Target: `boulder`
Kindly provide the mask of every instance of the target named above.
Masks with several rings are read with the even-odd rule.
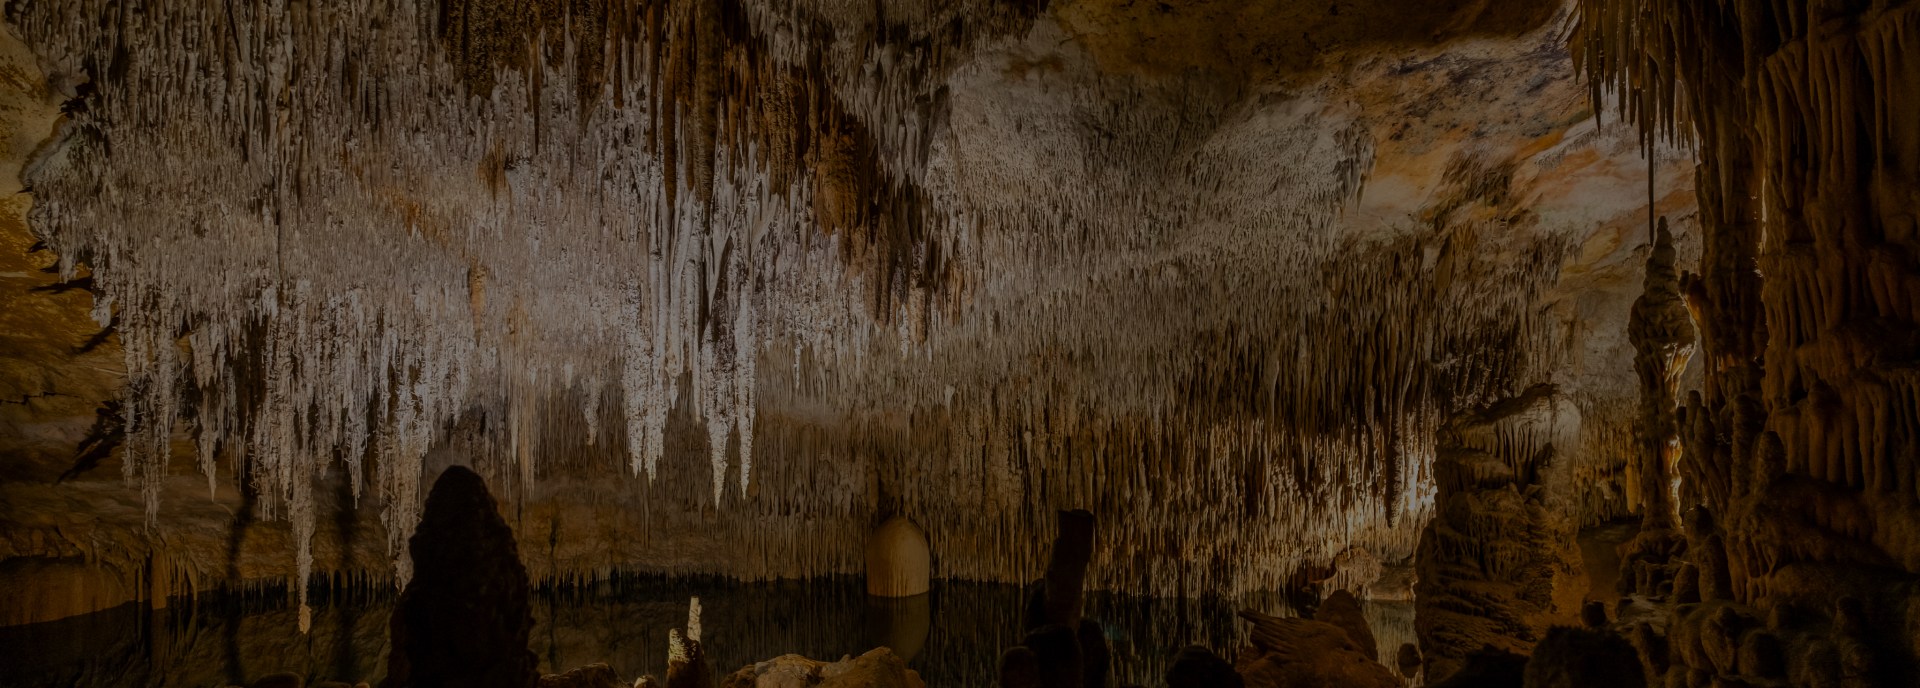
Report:
[[[303,677],[290,673],[279,673],[262,677],[249,683],[247,688],[304,688],[305,682]]]
[[[908,668],[904,660],[887,648],[877,648],[860,656],[830,663],[810,659],[797,655],[787,655],[744,667],[728,676],[722,684],[722,688],[926,688],[918,673]]]
[[[1378,661],[1378,652],[1375,638],[1358,601],[1348,590],[1336,590],[1325,599],[1314,612],[1313,616],[1315,620],[1331,624],[1344,630],[1355,644],[1368,659]]]
[[[925,684],[916,672],[907,667],[906,662],[887,648],[877,648],[855,658],[826,665],[820,671],[821,680],[816,688],[925,688]]]
[[[1038,656],[1027,646],[1014,646],[1005,651],[1002,655],[999,666],[1000,688],[1040,688],[1044,685],[1041,679]]]
[[[1403,643],[1398,650],[1396,660],[1401,676],[1411,678],[1421,669],[1422,659],[1421,654],[1417,646],[1412,643]]]
[[[1081,688],[1084,684],[1084,664],[1076,630],[1058,625],[1048,625],[1029,633],[1022,644],[1031,649],[1037,658],[1041,683],[1049,688]]]
[[[1589,600],[1581,607],[1581,620],[1583,625],[1588,628],[1597,629],[1605,627],[1608,623],[1608,618],[1605,604],[1596,600]]]
[[[1430,688],[1523,688],[1527,657],[1488,646],[1468,655],[1461,667],[1450,676],[1436,683],[1429,683]]]
[[[1741,643],[1738,656],[1738,669],[1740,674],[1763,679],[1784,679],[1787,673],[1784,660],[1785,650],[1777,636],[1770,631],[1758,630],[1747,634]]]

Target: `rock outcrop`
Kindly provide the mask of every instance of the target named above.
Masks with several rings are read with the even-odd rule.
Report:
[[[1680,412],[1680,502],[1702,515],[1686,525],[1682,575],[1697,580],[1673,586],[1672,615],[1669,685],[1743,680],[1738,651],[1757,618],[1774,620],[1756,645],[1781,644],[1795,685],[1895,685],[1915,675],[1920,609],[1913,591],[1920,572],[1920,474],[1912,469],[1920,438],[1920,378],[1912,364],[1920,334],[1920,236],[1915,233],[1913,190],[1920,175],[1920,109],[1920,55],[1901,47],[1920,34],[1920,7],[1909,3],[1734,3],[1717,5],[1672,1],[1582,0],[1574,47],[1600,101],[1606,88],[1621,96],[1618,112],[1640,124],[1646,137],[1671,136],[1693,143],[1697,151],[1703,250],[1699,271],[1681,283],[1707,365],[1700,391],[1688,395]],[[1779,667],[1756,659],[1756,670],[1779,675]]]
[[[597,663],[569,670],[561,674],[541,676],[535,688],[634,688],[631,684],[625,683],[611,667],[603,663]]]
[[[1549,630],[1535,648],[1525,667],[1524,682],[1526,688],[1643,688],[1647,685],[1636,651],[1625,639],[1613,634],[1596,630],[1558,627]]]
[[[720,688],[926,688],[916,671],[908,668],[903,660],[886,648],[877,648],[860,656],[829,663],[794,655],[787,655],[742,668],[730,675],[720,684]]]
[[[538,680],[537,659],[529,648],[529,634],[533,623],[529,601],[531,586],[517,551],[513,533],[499,515],[496,505],[482,478],[464,467],[454,466],[443,471],[426,500],[420,524],[409,543],[415,574],[396,604],[391,620],[389,664],[382,688],[529,688]]]
[[[1551,386],[1541,385],[1509,399],[1456,416],[1443,433],[1435,464],[1439,508],[1424,532],[1416,562],[1420,573],[1415,594],[1416,624],[1427,680],[1439,683],[1462,669],[1470,655],[1487,648],[1525,656],[1553,625],[1577,625],[1585,585],[1574,540],[1578,525],[1566,501],[1571,494],[1569,459],[1560,453],[1568,445],[1566,429],[1577,415]]]
[[[1242,688],[1246,685],[1243,678],[1233,665],[1206,648],[1198,646],[1188,646],[1178,653],[1166,676],[1166,685],[1170,688]]]
[[[1389,669],[1375,661],[1375,648],[1358,644],[1349,629],[1322,621],[1292,618],[1279,618],[1244,610],[1239,616],[1252,624],[1248,637],[1253,646],[1242,653],[1236,668],[1248,688],[1332,688],[1346,686],[1357,688],[1397,688],[1405,683]]]

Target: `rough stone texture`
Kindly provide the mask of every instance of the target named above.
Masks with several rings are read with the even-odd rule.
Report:
[[[1111,651],[1097,621],[1082,617],[1084,589],[1088,566],[1095,552],[1095,522],[1092,514],[1082,509],[1057,513],[1057,528],[1044,577],[1031,586],[1023,616],[1026,633],[1020,645],[1007,650],[1000,659],[1000,678],[1002,687],[1038,685],[1053,688],[1106,688],[1111,666]]]
[[[1411,679],[1417,675],[1423,662],[1417,646],[1411,643],[1401,645],[1396,654],[1396,662],[1401,676]]]
[[[1461,664],[1460,668],[1445,679],[1427,684],[1433,688],[1519,688],[1524,685],[1527,657],[1488,646],[1469,654]]]
[[[1688,395],[1680,417],[1682,498],[1723,527],[1689,529],[1689,559],[1700,568],[1702,605],[1675,622],[1680,627],[1703,626],[1697,637],[1709,664],[1686,654],[1691,671],[1720,681],[1727,652],[1726,598],[1766,619],[1783,606],[1799,608],[1779,629],[1796,685],[1830,685],[1837,681],[1891,685],[1912,677],[1916,666],[1915,576],[1920,573],[1920,478],[1911,459],[1920,443],[1920,378],[1911,364],[1920,332],[1913,189],[1920,174],[1920,105],[1911,85],[1920,80],[1920,56],[1902,47],[1920,33],[1920,8],[1910,3],[1738,3],[1717,5],[1661,1],[1582,0],[1575,48],[1596,87],[1620,86],[1620,111],[1654,133],[1674,135],[1697,145],[1703,250],[1699,271],[1682,282],[1710,366],[1699,392]],[[1849,635],[1847,596],[1855,597],[1871,630]]]
[[[1045,624],[1077,629],[1082,620],[1084,590],[1088,567],[1095,549],[1095,522],[1092,514],[1084,510],[1060,511],[1057,517],[1057,529],[1043,580],[1041,604],[1042,619]]]
[[[894,517],[881,524],[874,532],[866,546],[866,577],[868,594],[883,597],[908,597],[925,594],[930,590],[931,576],[930,554],[925,533],[909,519]]]
[[[1373,633],[1368,624],[1358,600],[1347,590],[1337,590],[1327,596],[1315,610],[1313,616],[1315,620],[1331,624],[1345,631],[1349,638],[1359,650],[1371,660],[1379,660],[1377,644]]]
[[[1692,324],[1680,292],[1673,238],[1664,219],[1659,222],[1647,262],[1642,295],[1634,303],[1628,322],[1628,336],[1635,349],[1634,368],[1640,384],[1640,403],[1634,431],[1639,443],[1628,468],[1626,483],[1629,507],[1642,512],[1641,531],[1668,530],[1676,525],[1677,510],[1672,493],[1673,464],[1679,451],[1675,430],[1676,399],[1682,375],[1692,357],[1695,338]]]
[[[712,688],[718,682],[716,672],[707,656],[703,645],[698,638],[683,636],[678,628],[669,632],[669,657],[664,684],[666,688]],[[698,634],[690,628],[689,633]]]
[[[612,668],[605,664],[591,664],[561,673],[541,676],[537,684],[537,688],[633,688],[630,684],[624,682]]]
[[[1086,507],[1105,523],[1093,588],[1271,590],[1289,573],[1358,551],[1383,563],[1407,560],[1433,502],[1431,446],[1441,418],[1552,372],[1581,406],[1578,512],[1616,516],[1632,406],[1622,325],[1637,284],[1647,168],[1626,132],[1598,129],[1577,88],[1551,7],[1534,3],[1108,3],[906,2],[416,3],[418,14],[373,15],[375,5],[170,3],[130,22],[99,20],[128,10],[109,0],[12,2],[7,11],[64,95],[88,73],[96,80],[34,176],[35,232],[74,274],[96,276],[100,307],[120,320],[105,383],[69,390],[123,390],[125,446],[79,485],[54,485],[107,398],[34,400],[27,480],[5,483],[4,588],[51,602],[39,619],[161,591],[308,581],[313,574],[401,580],[422,478],[459,455],[500,487],[530,573],[546,581],[587,580],[613,567],[760,577],[859,572],[868,529],[879,513],[914,518],[955,577],[1019,581],[1039,567],[1055,509]],[[1671,217],[1688,263],[1690,180],[1664,150],[1654,202]],[[94,334],[70,304],[44,328],[60,350]],[[55,588],[78,565],[104,572],[80,595]],[[60,375],[95,375],[88,362],[55,362]]]
[[[457,466],[446,469],[435,482],[410,543],[415,575],[395,606],[390,629],[391,652],[383,688],[528,688],[538,680],[537,661],[528,644],[533,622],[529,604],[530,584],[518,556],[513,535],[500,516],[483,480],[470,470]]]
[[[808,659],[797,655],[788,655],[745,667],[731,674],[720,684],[720,688],[926,688],[916,671],[906,668],[906,662],[886,648],[877,648],[860,656],[830,663]]]
[[[1424,533],[1417,561],[1420,575],[1416,589],[1416,626],[1429,680],[1443,680],[1460,670],[1470,654],[1488,647],[1525,656],[1551,625],[1576,625],[1586,586],[1574,537],[1579,527],[1566,503],[1572,492],[1569,460],[1558,453],[1568,442],[1566,401],[1550,386],[1542,385],[1516,397],[1457,416],[1442,435],[1436,471],[1441,506]]]
[[[1041,677],[1040,660],[1035,651],[1024,645],[1018,645],[1005,649],[999,661],[999,685],[1003,688],[1040,688],[1045,685]]]
[[[1349,631],[1339,626],[1317,620],[1278,618],[1244,610],[1239,616],[1251,623],[1249,638],[1252,648],[1242,653],[1236,668],[1249,686],[1264,688],[1333,688],[1339,686],[1362,688],[1394,688],[1404,684],[1391,670],[1375,661],[1375,648],[1355,643]]]

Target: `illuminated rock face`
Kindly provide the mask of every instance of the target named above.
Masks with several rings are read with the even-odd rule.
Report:
[[[907,519],[896,517],[885,522],[875,530],[866,546],[867,594],[883,597],[909,597],[926,593],[930,590],[931,572],[930,552],[925,534],[919,527]]]
[[[10,4],[10,17],[72,110],[26,171],[46,261],[88,272],[123,380],[86,389],[88,404],[0,406],[0,414],[88,427],[100,402],[116,401],[124,448],[58,487],[49,478],[0,486],[22,517],[5,525],[10,558],[77,560],[110,568],[134,591],[157,560],[172,592],[331,573],[404,582],[422,478],[459,455],[495,486],[534,579],[580,581],[623,568],[760,577],[859,572],[874,515],[899,513],[923,527],[944,576],[1022,582],[1042,567],[1054,511],[1084,507],[1104,523],[1087,584],[1161,593],[1273,589],[1295,570],[1343,560],[1405,562],[1435,504],[1434,447],[1446,419],[1544,380],[1559,384],[1580,418],[1567,441],[1570,522],[1619,515],[1635,394],[1623,322],[1638,289],[1646,168],[1628,130],[1597,130],[1549,14],[1500,1],[1457,10],[1399,1],[1335,16],[1300,3],[1169,3],[1160,15],[1110,3],[698,2],[275,4],[168,3],[164,8],[50,0]],[[1691,260],[1690,183],[1671,163],[1657,171],[1659,209],[1674,217],[1681,264]],[[30,437],[36,475],[58,476],[79,436]],[[81,497],[104,506],[84,538],[58,513]],[[1320,27],[1314,50],[1281,28],[1296,18]],[[1243,28],[1215,52],[1202,37]]]
[[[1689,650],[1652,669],[1698,679],[1740,674],[1791,678],[1796,685],[1892,685],[1911,679],[1916,644],[1914,577],[1920,570],[1920,476],[1914,458],[1920,447],[1920,378],[1911,364],[1920,336],[1920,271],[1915,268],[1915,182],[1920,179],[1920,54],[1908,47],[1920,32],[1920,8],[1908,3],[1699,3],[1584,0],[1576,51],[1599,86],[1620,87],[1622,113],[1697,145],[1703,250],[1699,271],[1681,284],[1699,331],[1706,379],[1680,410],[1680,504],[1697,512],[1686,516],[1686,563],[1679,575],[1696,577],[1703,606],[1676,623],[1675,647]],[[1784,644],[1784,666],[1761,666],[1748,673],[1734,660],[1767,618],[1760,646]]]
[[[1437,682],[1452,678],[1469,664],[1470,657],[1484,648],[1527,655],[1553,625],[1575,625],[1585,584],[1573,538],[1579,526],[1567,505],[1572,489],[1569,457],[1560,454],[1578,420],[1567,401],[1550,385],[1538,385],[1517,396],[1457,416],[1442,435],[1436,469],[1441,504],[1422,536],[1415,593],[1416,626],[1427,677]]]

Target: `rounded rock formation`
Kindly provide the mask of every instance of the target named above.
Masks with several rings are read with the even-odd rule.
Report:
[[[930,549],[924,532],[913,522],[903,517],[896,516],[883,523],[869,539],[866,550],[867,594],[882,597],[909,597],[927,593],[930,588]]]

